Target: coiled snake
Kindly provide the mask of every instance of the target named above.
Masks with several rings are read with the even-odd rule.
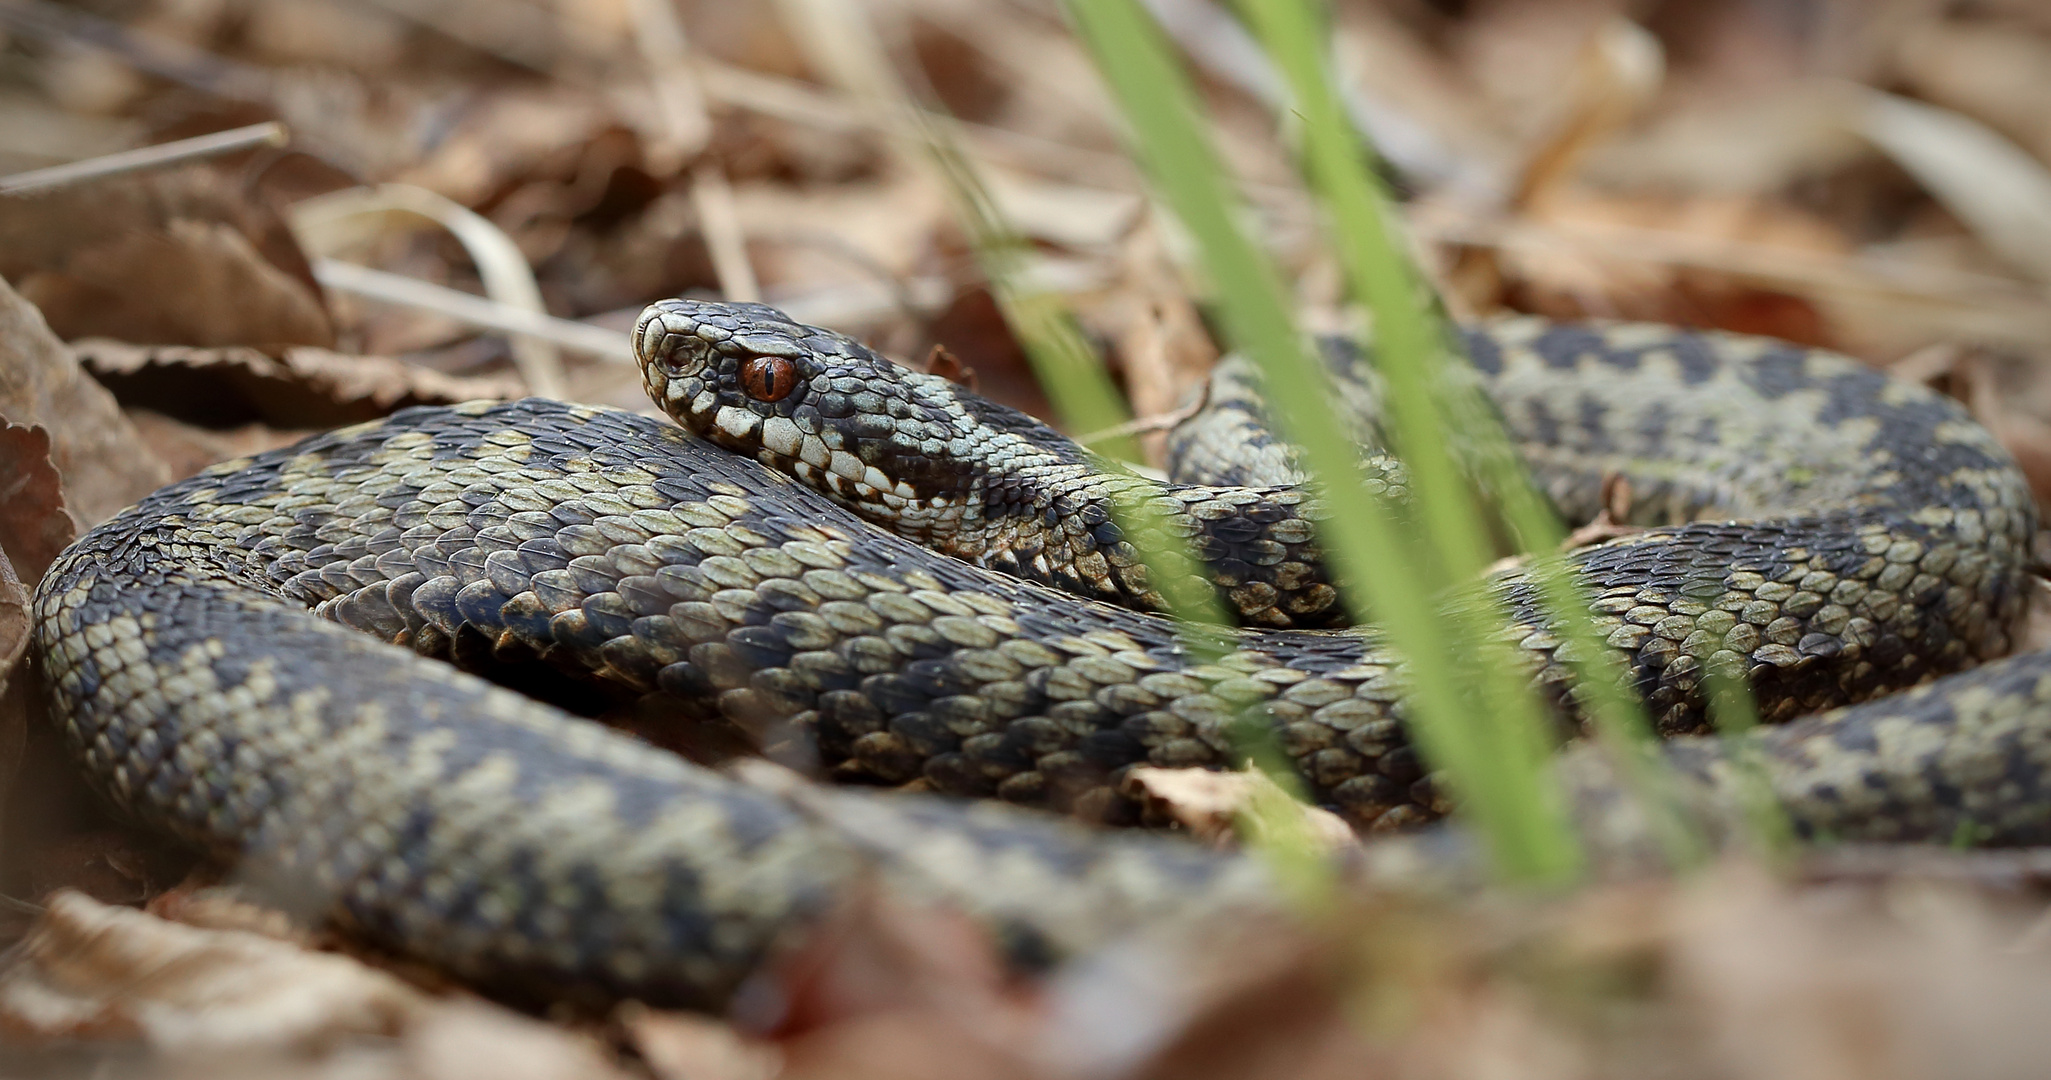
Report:
[[[821,774],[1119,816],[1125,765],[1229,765],[1233,723],[1263,717],[1318,798],[1366,828],[1427,820],[1443,802],[1403,735],[1402,672],[1373,631],[1325,631],[1335,597],[1310,548],[1315,502],[1294,486],[1288,451],[1264,435],[1246,373],[1227,365],[1206,413],[1176,437],[1193,469],[1226,486],[1160,490],[1249,624],[1215,663],[1189,661],[1104,508],[1132,486],[1034,421],[760,306],[664,301],[646,312],[635,335],[651,395],[683,424],[536,399],[416,409],[211,470],[162,490],[85,535],[37,589],[35,644],[55,718],[98,788],[146,823],[208,850],[364,938],[509,992],[713,1006],[863,880],[972,913],[1021,955],[1058,956],[1142,923],[1267,900],[1260,868],[1165,836],[1105,831],[987,801],[736,779],[458,670],[567,673],[635,699],[644,724],[736,730],[780,760]],[[1515,319],[1466,332],[1477,367],[1541,484],[1570,517],[1591,513],[1604,475],[1628,476],[1647,530],[1575,555],[1610,644],[1622,653],[1684,773],[1712,793],[1725,781],[1722,753],[1699,730],[1703,663],[1743,657],[1765,716],[1779,721],[1870,698],[2006,654],[2023,614],[2033,502],[2005,452],[1952,403],[1832,356],[1756,339],[1637,326],[1578,328]],[[1858,839],[2041,842],[2051,835],[2051,656],[2036,653],[1758,735],[1775,791],[1807,835]],[[1538,679],[1562,678],[1530,586],[1511,572],[1496,582]],[[1334,365],[1371,430],[1371,382],[1342,351]],[[958,556],[938,554],[866,522],[848,507]],[[1400,490],[1401,469],[1370,461],[1376,480]]]

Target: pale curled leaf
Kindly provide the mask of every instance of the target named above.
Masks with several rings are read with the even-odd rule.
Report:
[[[22,944],[16,962],[0,976],[0,1031],[15,1039],[134,1037],[161,1049],[316,1046],[344,1034],[393,1034],[429,1000],[391,975],[337,955],[310,952],[272,938],[241,931],[202,930],[100,902],[66,890],[50,897],[47,912]]]
[[[606,1080],[623,1076],[595,1039],[474,999],[432,997],[391,974],[344,955],[312,951],[294,942],[272,912],[206,890],[155,906],[167,913],[213,924],[210,928],[97,902],[77,892],[59,891],[0,977],[0,1041],[134,1040],[159,1053],[191,1055],[195,1061],[288,1054],[303,1067],[317,1061],[341,1070],[363,1061],[364,1037],[397,1039],[397,1055],[412,1080],[457,1080],[480,1075],[505,1080]]]
[[[628,1080],[628,1075],[614,1065],[606,1051],[592,1038],[479,1001],[456,999],[437,1002],[414,1020],[405,1033],[404,1052],[409,1080]],[[694,1080],[742,1080],[738,1077],[717,1077],[692,1074]]]
[[[775,1009],[740,1017],[748,1027],[773,1030],[782,1059],[781,1077],[844,1080],[975,1080],[1029,1076],[1023,1062],[1039,1028],[1035,997],[1007,979],[1006,965],[987,929],[958,911],[912,904],[876,888],[859,889],[798,947],[779,960],[750,997]]]
[[[1356,844],[1355,834],[1339,816],[1321,808],[1294,803],[1265,773],[1258,771],[1223,773],[1196,768],[1174,769],[1138,765],[1127,772],[1123,791],[1146,801],[1150,808],[1163,813],[1208,843],[1225,847],[1237,841],[1243,828],[1264,828],[1268,817],[1285,804],[1293,804],[1300,832],[1318,851],[1336,851]],[[1262,801],[1261,812],[1255,813],[1255,801]]]
[[[633,1002],[619,1010],[615,1018],[640,1056],[659,1080],[773,1080],[781,1070],[780,1056],[774,1047],[742,1036],[730,1025],[694,1014],[654,1010]]]
[[[2051,171],[1997,132],[1964,115],[1876,91],[1858,120],[1860,131],[1921,182],[1945,206],[1971,227],[1982,243],[2014,267],[2039,281],[2051,282]]]
[[[2051,35],[2021,33],[1999,20],[1965,19],[1918,21],[1903,35],[1896,52],[1901,76],[1918,97],[1983,121],[2013,138],[2043,161],[2051,161],[2051,115],[2042,106],[2051,96]]]
[[[488,299],[540,315],[548,314],[533,270],[517,243],[494,223],[461,204],[425,188],[407,184],[386,184],[371,188],[348,189],[302,201],[292,207],[292,226],[306,249],[327,256],[342,245],[345,224],[351,219],[383,220],[396,215],[421,217],[442,227],[458,240],[474,263]],[[559,399],[563,394],[561,358],[553,342],[529,335],[515,335],[512,340],[513,360],[532,394]]]

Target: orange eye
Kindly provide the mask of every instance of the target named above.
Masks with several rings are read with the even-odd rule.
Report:
[[[783,357],[761,356],[746,360],[740,371],[741,385],[747,394],[758,401],[771,402],[779,400],[789,395],[797,384],[797,374],[791,361]]]

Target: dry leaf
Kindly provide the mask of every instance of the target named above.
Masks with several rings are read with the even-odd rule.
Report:
[[[505,1009],[478,1002],[457,1000],[440,1003],[415,1017],[405,1033],[404,1052],[409,1077],[419,1080],[629,1080],[593,1038],[525,1018]]]
[[[1133,226],[1145,204],[1138,194],[1041,181],[1018,173],[985,168],[984,180],[1005,219],[1024,236],[1081,250],[1115,244]]]
[[[168,480],[161,464],[152,459],[106,389],[84,374],[61,341],[53,335],[37,309],[0,280],[0,418],[21,425],[40,424],[49,431],[50,457],[64,481],[63,501],[80,526],[95,524]]]
[[[294,347],[271,352],[245,347],[204,349],[173,346],[139,346],[101,339],[87,339],[73,345],[81,363],[123,400],[147,409],[213,427],[225,427],[259,421],[278,428],[320,429],[376,419],[405,406],[520,397],[520,382],[511,378],[452,376],[381,356],[349,356],[311,347]]]
[[[1705,1047],[1731,1076],[1863,1080],[1876,1077],[2019,1078],[2040,1075],[2051,1050],[2051,953],[2016,949],[2022,924],[1982,900],[1945,887],[1905,881],[1868,894],[1794,894],[1754,867],[1733,866],[1702,881],[1678,898],[1670,947],[1675,1007],[1697,1018],[1706,1032]]]
[[[1899,97],[1872,93],[1859,119],[1860,130],[1920,181],[1947,208],[1971,226],[1981,242],[2015,268],[2041,282],[2051,282],[2051,172],[2003,136],[1969,117]]]
[[[1126,291],[1134,295],[1111,316],[1116,325],[1117,353],[1127,393],[1137,418],[1168,416],[1198,397],[1219,353],[1162,246],[1158,230],[1149,223],[1129,236],[1121,252]],[[1166,433],[1158,430],[1141,437],[1149,463],[1165,465]]]
[[[1922,21],[1904,34],[1896,53],[1902,76],[1917,95],[1990,124],[2032,152],[2041,161],[2051,162],[2051,118],[2041,106],[2051,98],[2051,37],[2023,32],[2020,27],[1995,21]]]
[[[774,1027],[784,1059],[783,1077],[924,1079],[1024,1077],[1038,1017],[1031,997],[1007,982],[1006,968],[985,931],[962,915],[941,909],[917,909],[868,889],[845,904],[749,996],[762,1015],[742,1015],[750,1027]]]
[[[961,364],[975,371],[980,395],[1040,417],[1054,417],[1053,410],[1017,341],[990,294],[980,288],[964,292],[927,324],[927,332],[932,341],[945,345]]]
[[[386,184],[375,187],[357,187],[298,202],[292,208],[292,226],[307,248],[319,256],[343,254],[364,242],[357,234],[393,231],[425,221],[438,224],[461,244],[474,264],[487,299],[541,315],[548,314],[531,266],[519,246],[494,222],[436,193],[412,185]],[[563,397],[560,348],[547,339],[516,334],[509,337],[514,363],[531,392],[540,397]]]
[[[0,272],[41,309],[61,338],[107,335],[137,342],[203,345],[332,345],[334,334],[309,266],[282,221],[244,193],[201,168],[111,178],[0,201]]]
[[[129,410],[129,417],[153,455],[164,464],[172,480],[183,479],[219,462],[252,456],[299,442],[317,431],[300,429],[278,429],[255,423],[222,429],[194,425],[141,408]]]
[[[1139,765],[1127,771],[1121,790],[1127,796],[1144,800],[1150,813],[1160,814],[1190,830],[1198,838],[1217,847],[1237,844],[1241,822],[1263,823],[1266,815],[1254,813],[1254,801],[1264,800],[1269,811],[1294,805],[1305,835],[1319,850],[1332,851],[1354,846],[1357,838],[1350,827],[1337,815],[1317,807],[1296,803],[1271,779],[1259,770],[1227,773],[1195,768],[1175,769]]]
[[[5,691],[15,665],[25,654],[32,624],[29,589],[18,578],[5,552],[0,550],[0,691]],[[4,787],[5,775],[0,773],[0,787]],[[0,752],[0,760],[7,756]]]
[[[1773,336],[1808,344],[1831,344],[1816,306],[1804,297],[1763,287],[1737,276],[1662,262],[1659,258],[1573,245],[1519,242],[1503,245],[1499,257],[1500,280],[1488,283],[1503,295],[1467,295],[1467,301],[1481,311],[1506,301],[1516,308],[1563,319],[1616,318],[1718,328]],[[1537,221],[1566,232],[1594,234],[1653,229],[1679,240],[1723,242],[1766,253],[1784,251],[1791,258],[1844,258],[1850,247],[1838,230],[1810,214],[1775,203],[1746,198],[1700,196],[1691,198],[1621,197],[1565,188],[1550,194]],[[1436,227],[1460,212],[1444,204],[1423,211]]]
[[[22,294],[50,314],[53,324],[66,337],[105,335],[133,341],[211,346],[238,344],[329,344],[333,335],[319,296],[266,261],[242,234],[225,223],[181,219],[169,222],[162,231],[130,233],[72,253],[60,269],[31,271],[19,278]]]
[[[773,1015],[747,1018],[753,1024],[787,1034],[831,1025],[853,1017],[908,1008],[936,1006],[1001,1017],[1013,1008],[1005,999],[1007,966],[983,929],[963,915],[943,909],[915,909],[876,890],[862,890],[812,933],[803,947],[780,959],[767,985],[775,988]]]
[[[24,426],[0,419],[0,555],[9,560],[29,585],[39,581],[47,567],[76,536],[77,528],[65,507],[62,482],[55,465],[51,463],[49,432],[39,425]],[[0,648],[0,685],[4,685],[5,650]],[[5,643],[5,634],[0,632],[0,645]]]
[[[978,391],[978,379],[975,369],[965,364],[942,344],[936,342],[928,352],[924,368],[925,372],[947,380],[973,393]]]
[[[251,901],[234,888],[208,884],[209,875],[196,874],[185,882],[152,898],[143,909],[149,914],[196,929],[246,932],[301,946],[312,945],[316,937],[281,910]]]
[[[60,891],[0,976],[0,1036],[19,1045],[82,1040],[134,1041],[156,1052],[167,1067],[185,1061],[270,1063],[270,1075],[327,1064],[343,1075],[399,1075],[416,1080],[454,1080],[482,1076],[512,1080],[625,1080],[608,1053],[595,1039],[473,999],[431,997],[390,974],[339,954],[316,952],[274,935],[261,910],[202,893],[164,909],[222,924],[260,925],[261,931],[196,927]],[[364,1039],[398,1039],[396,1047]]]
[[[255,933],[196,929],[128,909],[104,905],[79,893],[64,891],[50,897],[46,914],[19,948],[17,961],[0,976],[0,1031],[15,1039],[105,1038],[136,1039],[165,1050],[279,1047],[316,1048],[346,1035],[395,1034],[428,1000],[394,977],[338,955],[315,953]]]
[[[29,591],[18,578],[4,550],[0,550],[0,810],[7,806],[26,743],[32,699],[27,689],[29,680],[16,677],[16,666],[25,654],[32,625]],[[0,824],[4,824],[4,813],[0,813]]]
[[[1036,1077],[1054,1080],[1038,1070],[1030,1057],[1016,1049],[994,1046],[985,1035],[953,1017],[929,1011],[903,1011],[858,1018],[813,1032],[784,1046],[785,1065],[779,1080],[1031,1080]]]
[[[621,1008],[614,1018],[635,1050],[659,1080],[772,1080],[782,1071],[781,1057],[775,1047],[740,1035],[731,1025],[694,1014],[652,1010],[633,1002]]]
[[[1139,934],[1061,970],[1046,989],[1047,1023],[1035,1045],[1034,1058],[1059,1077],[1328,1077],[1380,1074],[1348,1005],[1355,1005],[1359,1020],[1371,1020],[1371,998],[1365,993],[1348,1003],[1347,979],[1396,981],[1415,1006],[1430,993],[1435,973],[1419,963],[1372,953],[1370,943],[1389,939],[1437,947],[1441,936],[1399,911],[1377,909],[1318,933],[1272,921],[1238,921]],[[1426,951],[1445,979],[1457,977],[1457,957]]]
[[[605,100],[558,85],[529,88],[500,87],[492,94],[478,99],[454,119],[454,126],[426,158],[387,179],[416,184],[472,207],[480,204],[496,189],[560,161],[565,153],[573,157],[584,144],[616,122]]]

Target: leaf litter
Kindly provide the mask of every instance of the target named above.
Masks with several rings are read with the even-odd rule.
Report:
[[[0,171],[282,119],[292,141],[0,202],[0,868],[0,1066],[23,1075],[851,1077],[1869,1077],[2034,1075],[2051,1046],[2051,879],[2037,853],[1818,853],[1783,877],[1735,859],[1691,880],[1618,882],[1551,899],[1387,886],[1300,921],[1140,935],[1039,977],[1021,976],[961,917],[865,893],[775,966],[725,1019],[626,1007],[604,1017],[523,1014],[291,923],[97,809],[34,711],[33,670],[20,662],[27,590],[70,536],[172,477],[406,406],[524,393],[537,366],[501,328],[321,282],[319,258],[500,299],[617,335],[649,299],[752,282],[793,313],[974,375],[983,392],[1044,415],[1046,408],[936,184],[839,85],[788,6],[649,1],[146,0],[79,7],[11,0],[0,14]],[[1362,0],[1338,6],[1333,30],[1352,109],[1395,163],[1422,252],[1456,309],[1643,318],[1777,334],[1850,352],[1956,394],[2015,451],[2041,496],[2051,490],[2051,299],[2041,268],[2050,22],[2031,2],[1818,4],[1830,14],[1799,28],[1764,6],[1669,0],[1630,22],[1607,0],[1458,5]],[[1182,236],[1147,203],[1085,58],[1047,6],[1030,0],[873,0],[864,6],[909,82],[955,111],[1003,209],[1032,244],[1027,275],[1063,291],[1146,423],[1187,407],[1215,353]],[[1203,0],[1154,5],[1195,59],[1234,167],[1314,326],[1350,326],[1334,269],[1263,97],[1272,90]],[[1130,780],[1176,828],[1228,844],[1252,780],[1146,769]],[[302,241],[294,205],[319,197],[367,202],[409,184],[470,239],[371,213]],[[629,367],[568,349],[551,360],[572,399],[646,408]],[[505,295],[507,271],[531,274],[533,294]],[[1400,849],[1369,849],[1372,865],[1402,865]],[[480,249],[521,265],[480,271]]]

